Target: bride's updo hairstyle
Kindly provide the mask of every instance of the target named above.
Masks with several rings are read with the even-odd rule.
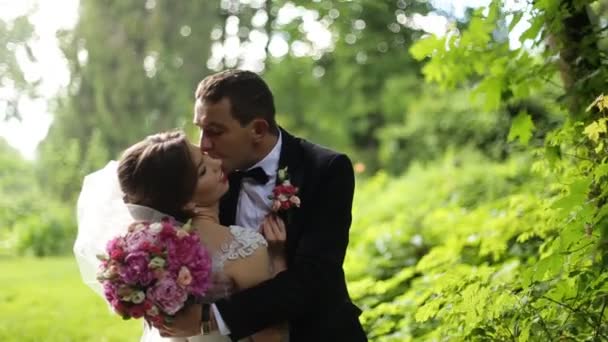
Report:
[[[118,175],[121,189],[125,194],[124,202],[149,207],[172,216],[179,221],[185,222],[191,216],[190,212],[184,209],[185,205],[190,201],[193,196],[197,182],[197,170],[192,159],[188,141],[184,133],[180,131],[173,131],[152,135],[128,148],[123,154],[119,162]]]

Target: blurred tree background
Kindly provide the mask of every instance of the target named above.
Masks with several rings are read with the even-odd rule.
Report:
[[[355,163],[358,180],[349,250],[345,266],[353,299],[364,311],[361,318],[371,341],[597,341],[608,340],[607,222],[608,97],[603,97],[608,79],[608,0],[471,1],[472,8],[455,1],[389,0],[328,0],[104,1],[80,0],[77,25],[56,34],[71,75],[68,86],[48,101],[54,120],[45,139],[39,144],[35,160],[27,160],[0,138],[0,259],[10,270],[29,257],[60,256],[58,261],[71,263],[70,252],[76,232],[75,205],[83,177],[149,133],[182,127],[194,138],[198,132],[190,122],[194,87],[206,74],[239,66],[261,73],[274,91],[280,124],[298,135],[348,153]],[[40,98],[40,80],[28,76],[22,61],[37,62],[31,46],[37,35],[27,13],[19,17],[0,20],[0,120],[22,119],[21,101]],[[24,315],[21,286],[14,286],[0,301],[6,318]],[[95,339],[94,325],[80,331],[56,332],[50,340]],[[0,340],[14,339],[17,331],[0,322]],[[27,339],[36,340],[50,328],[38,326]],[[139,325],[120,326],[130,336],[138,336]],[[120,340],[119,333],[105,338]],[[21,278],[8,274],[6,281]]]

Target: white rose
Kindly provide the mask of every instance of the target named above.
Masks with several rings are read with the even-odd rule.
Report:
[[[149,227],[152,233],[157,234],[161,232],[163,228],[163,226],[161,223],[157,222],[154,223],[149,226]]]
[[[144,292],[140,291],[135,291],[131,296],[131,301],[136,304],[140,304],[141,303],[145,300],[145,296]]]

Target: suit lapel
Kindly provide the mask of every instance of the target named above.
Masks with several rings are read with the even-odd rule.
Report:
[[[292,184],[300,189],[300,194],[303,183],[303,174],[300,166],[301,156],[300,158],[299,144],[298,140],[283,129],[281,129],[282,139],[282,144],[279,162],[279,170],[282,169],[287,168],[287,174]],[[295,208],[288,211],[279,211],[279,215],[287,224],[287,228],[289,231],[290,226],[293,226],[293,214],[299,209]],[[277,176],[276,185],[280,185],[280,181]]]

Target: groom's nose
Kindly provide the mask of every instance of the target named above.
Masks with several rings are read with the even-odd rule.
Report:
[[[202,152],[208,152],[212,150],[213,145],[211,141],[205,134],[201,133],[200,142],[200,148]]]

